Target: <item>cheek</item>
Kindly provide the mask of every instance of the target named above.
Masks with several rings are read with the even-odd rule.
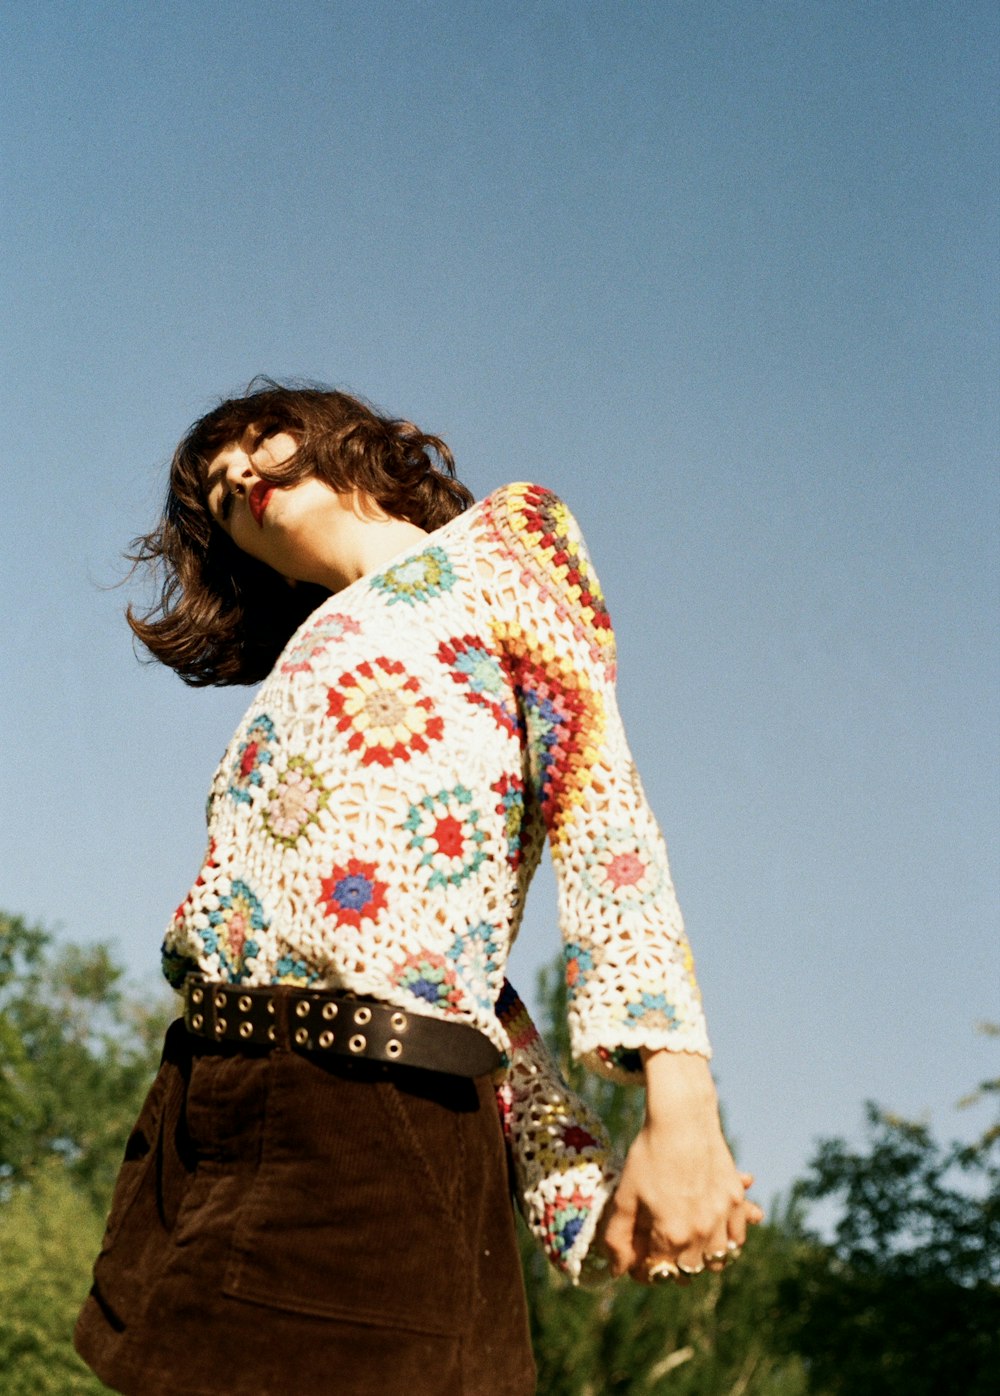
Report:
[[[295,455],[298,449],[298,442],[291,434],[284,432],[279,432],[273,436],[266,438],[261,447],[259,463],[266,469],[268,465],[279,466],[284,464]]]

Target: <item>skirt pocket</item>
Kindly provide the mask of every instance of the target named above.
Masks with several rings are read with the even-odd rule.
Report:
[[[461,1157],[463,1134],[454,1105],[426,1093],[410,1092],[377,1073],[351,1072],[295,1054],[276,1052],[272,1056],[259,1163],[238,1211],[223,1287],[226,1294],[280,1309],[434,1334],[460,1332],[467,1302],[467,1243],[462,1203],[465,1191]]]

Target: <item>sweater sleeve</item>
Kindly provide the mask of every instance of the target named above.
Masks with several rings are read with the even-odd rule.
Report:
[[[614,636],[601,590],[576,521],[559,497],[535,485],[517,484],[491,495],[487,512],[495,551],[494,632],[514,687],[522,723],[526,790],[545,827],[557,877],[568,995],[568,1014],[573,1054],[612,1079],[633,1080],[641,1076],[640,1047],[710,1053],[692,959],[670,873],[665,845],[634,765],[616,703]]]
[[[506,979],[495,1010],[510,1042],[508,1071],[497,1088],[498,1107],[513,1169],[516,1199],[525,1223],[553,1265],[577,1284],[595,1283],[605,1278],[606,1262],[593,1244],[604,1209],[620,1178],[621,1163],[598,1116],[566,1083],[523,1004]]]

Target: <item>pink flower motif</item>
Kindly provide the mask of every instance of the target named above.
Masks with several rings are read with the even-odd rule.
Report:
[[[311,671],[313,659],[319,657],[328,646],[343,641],[347,635],[360,633],[361,628],[358,622],[349,616],[338,614],[331,614],[310,625],[289,649],[281,665],[281,672],[288,674]]]
[[[311,763],[300,756],[291,758],[271,791],[263,817],[264,824],[273,838],[289,847],[293,846],[312,824],[317,822],[321,810],[327,805],[329,796]]]
[[[626,851],[614,855],[605,866],[605,875],[607,879],[616,889],[626,886],[634,886],[640,882],[646,873],[646,866],[634,852]]]

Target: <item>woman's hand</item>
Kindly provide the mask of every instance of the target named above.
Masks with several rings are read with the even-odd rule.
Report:
[[[691,1053],[643,1052],[647,1090],[647,1117],[627,1156],[620,1184],[604,1215],[602,1242],[616,1277],[628,1271],[637,1281],[649,1283],[649,1268],[661,1261],[680,1268],[680,1282],[684,1282],[684,1271],[719,1270],[744,1243],[747,1225],[762,1221],[763,1211],[744,1196],[752,1177],[738,1172],[721,1130],[716,1093],[706,1060]]]

